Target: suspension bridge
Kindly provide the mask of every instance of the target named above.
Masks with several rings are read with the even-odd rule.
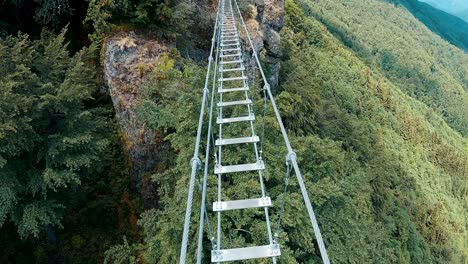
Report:
[[[328,264],[329,260],[316,218],[297,162],[296,155],[291,146],[273,96],[261,65],[256,51],[236,0],[219,0],[208,62],[208,66],[203,94],[194,153],[191,163],[191,170],[180,256],[180,263],[185,264],[187,257],[187,251],[195,185],[195,179],[198,172],[202,175],[201,184],[201,197],[196,258],[197,264],[201,263],[203,256],[203,248],[204,228],[206,224],[211,245],[211,262],[215,263],[256,259],[269,259],[276,264],[281,255],[281,246],[278,237],[278,230],[273,232],[269,214],[269,210],[272,205],[272,199],[268,196],[264,181],[264,170],[268,165],[263,161],[262,144],[264,132],[257,134],[255,127],[256,118],[253,107],[252,93],[249,87],[255,84],[249,82],[249,71],[258,70],[262,78],[264,102],[269,102],[272,106],[287,149],[285,191],[290,174],[293,170],[300,188],[310,221],[313,232],[317,241],[323,263]],[[222,232],[223,214],[228,211],[237,210],[256,209],[263,211],[265,222],[265,236],[267,240],[255,246],[232,248],[226,247]],[[254,177],[258,177],[259,197],[239,200],[223,200],[223,182],[228,178],[242,173],[248,173]],[[242,164],[226,164],[222,152],[231,146],[242,146],[251,149],[253,160]],[[206,206],[208,176],[213,174],[217,177],[217,197],[211,206]],[[208,117],[205,159],[203,163],[203,172],[199,152],[206,110]],[[209,215],[216,215],[216,236],[212,233]],[[231,129],[234,123],[242,123],[247,124],[243,134],[239,134],[239,129]],[[249,67],[247,50],[251,51],[256,67]],[[243,108],[243,115],[230,116],[241,111],[232,111],[236,108]],[[214,156],[214,168],[210,168],[209,158]],[[217,116],[214,121],[214,108]],[[278,226],[282,217],[279,217]]]

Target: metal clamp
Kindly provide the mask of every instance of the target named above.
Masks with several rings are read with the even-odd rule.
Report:
[[[219,202],[217,201],[213,203],[213,210],[216,211],[221,211],[223,208],[223,202]]]
[[[190,163],[192,166],[195,161],[197,165],[197,170],[200,169],[201,165],[201,160],[197,157],[195,157],[191,159]]]
[[[297,156],[295,152],[289,152],[286,156],[286,164],[287,164],[292,161],[297,159]]]
[[[277,244],[272,244],[271,247],[272,252],[271,253],[272,255],[276,255],[280,253],[279,245]]]
[[[267,83],[265,83],[265,85],[263,87],[264,90],[270,90],[270,85]]]

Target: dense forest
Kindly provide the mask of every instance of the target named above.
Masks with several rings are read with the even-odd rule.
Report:
[[[189,176],[189,161],[192,156],[210,40],[217,3],[180,0],[165,1],[157,0],[24,1],[10,0],[0,2],[0,205],[0,263],[177,263],[178,259]],[[415,0],[285,0],[285,26],[281,30],[282,59],[280,77],[275,96],[300,164],[332,263],[468,263],[468,231],[468,23]],[[163,141],[170,146],[163,160],[164,167],[156,169],[150,178],[158,185],[157,208],[145,208],[129,176],[130,166],[109,93],[103,86],[103,42],[119,31],[151,31],[154,37],[175,43],[172,49],[159,57],[158,66],[145,81],[135,111],[139,122],[163,134]],[[286,204],[280,227],[281,263],[322,263],[296,181],[292,177],[287,196],[283,194],[285,171],[284,158],[286,154],[272,108],[267,107],[265,116],[258,117],[259,124],[265,123],[264,159],[269,166],[265,173],[267,190],[274,204]],[[260,231],[264,220],[254,211],[227,213],[222,238],[232,247],[248,244],[257,239],[265,239]],[[228,184],[225,195],[241,198],[255,179],[240,176]],[[208,203],[213,202],[216,193],[214,176],[208,182]],[[251,1],[239,1],[245,16],[252,16]],[[240,156],[225,154],[226,161],[236,163],[249,157],[247,153]],[[273,224],[279,219],[280,206],[274,206],[271,213]],[[210,241],[205,238],[205,263],[209,262]],[[258,95],[253,108],[263,112],[263,101]],[[229,226],[249,231],[249,236],[228,230]],[[253,93],[260,91],[259,77],[255,79]],[[194,204],[199,204],[201,194],[196,192]],[[190,243],[189,252],[195,252],[196,243]],[[196,237],[195,224],[190,235]],[[195,209],[193,219],[200,217]]]

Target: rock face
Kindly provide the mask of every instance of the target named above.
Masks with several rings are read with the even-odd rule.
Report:
[[[268,65],[267,77],[269,82],[273,89],[278,85],[278,81],[280,66],[280,61],[282,54],[281,49],[280,36],[279,32],[283,26],[284,20],[284,0],[256,0],[255,5],[254,13],[251,19],[246,19],[246,24],[252,36],[254,45],[258,54],[260,54],[263,49],[265,50],[265,61]]]
[[[169,150],[169,145],[163,141],[163,133],[147,128],[137,120],[134,110],[143,83],[150,72],[156,67],[159,56],[169,51],[170,44],[158,42],[146,34],[137,34],[133,32],[121,32],[107,39],[105,44],[104,75],[110,93],[117,118],[120,124],[124,147],[131,169],[132,185],[140,192],[145,209],[154,208],[157,204],[157,186],[150,180],[150,176],[161,161],[163,156]]]

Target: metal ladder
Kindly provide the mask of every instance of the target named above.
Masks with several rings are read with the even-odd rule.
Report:
[[[211,252],[211,262],[218,262],[235,261],[262,258],[271,258],[273,263],[276,263],[276,257],[281,255],[279,246],[273,239],[270,223],[268,208],[272,205],[270,197],[266,196],[263,178],[263,172],[265,166],[258,149],[259,138],[255,133],[254,125],[255,117],[252,102],[248,93],[249,87],[244,65],[240,39],[234,14],[231,0],[221,0],[221,26],[218,39],[220,50],[218,64],[219,75],[218,84],[217,120],[219,137],[215,143],[217,157],[214,172],[217,176],[217,200],[213,204],[213,210],[217,215],[217,233],[216,246]],[[257,246],[227,249],[221,249],[221,218],[223,212],[231,210],[241,210],[249,208],[263,208],[265,216],[269,244]],[[223,201],[221,194],[222,180],[226,174],[245,173],[247,172],[257,172],[261,191],[261,197],[250,199]],[[224,146],[236,144],[252,145],[256,161],[252,163],[229,165],[222,165],[222,151]],[[228,131],[230,123],[247,122],[250,136],[233,138],[223,138],[223,127]],[[247,114],[243,116],[227,117],[223,116],[223,109],[228,108],[225,112],[234,112],[232,107],[245,107]],[[229,100],[223,102],[223,96]]]

